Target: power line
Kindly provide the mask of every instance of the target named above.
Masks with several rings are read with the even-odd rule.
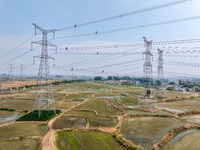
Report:
[[[161,5],[148,8],[140,10],[127,13],[123,14],[110,17],[98,20],[85,23],[81,24],[77,25],[79,24],[76,24],[73,26],[63,28],[59,29],[56,30],[59,31],[75,28],[78,27],[80,27],[93,24],[106,21],[115,19],[124,17],[137,14],[150,11],[158,9],[167,7],[171,6],[176,5],[187,2],[191,1],[193,0],[180,0],[182,1],[178,1],[174,2]]]
[[[28,41],[36,35],[32,35],[32,36],[19,45],[13,49],[2,56],[0,58],[2,58],[14,51]]]
[[[155,26],[168,24],[181,22],[195,20],[200,18],[200,14],[199,16],[196,16],[184,18],[172,20],[159,22],[147,24],[134,26],[130,27],[122,28],[113,30],[103,31],[97,31],[90,33],[75,35],[74,35],[59,37],[54,38],[56,39],[68,38],[79,37],[88,36],[100,34],[105,34],[110,33],[123,31],[135,29],[142,28],[151,27]]]
[[[81,3],[66,9],[59,12],[50,16],[36,22],[37,23],[48,19],[55,16],[67,11],[79,6],[84,4],[90,1],[91,0],[87,0],[87,1]]]

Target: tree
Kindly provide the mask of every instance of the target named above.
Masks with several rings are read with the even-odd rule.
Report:
[[[186,91],[189,92],[190,91],[189,88],[186,88]]]
[[[102,80],[102,77],[100,76],[95,76],[97,77],[94,77],[94,80],[98,81],[96,80]]]
[[[172,85],[176,83],[175,82],[171,82],[168,84]]]
[[[116,76],[113,76],[113,79],[116,80],[120,80],[120,78]]]
[[[112,76],[110,76],[109,75],[108,80],[112,80]]]
[[[146,93],[148,97],[150,96],[151,92],[152,91],[148,89]]]
[[[129,76],[125,76],[121,78],[124,80],[130,80],[130,77]]]
[[[160,80],[156,80],[156,85],[159,86],[161,85],[161,81]]]

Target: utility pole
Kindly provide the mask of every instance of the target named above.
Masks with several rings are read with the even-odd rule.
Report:
[[[161,85],[160,86],[162,91],[163,97],[163,99],[165,95],[164,84],[164,78],[163,67],[164,63],[163,56],[163,51],[159,49],[158,50],[158,67],[157,76],[157,80],[161,82]],[[159,89],[159,86],[158,87]]]
[[[12,83],[13,81],[13,64],[9,64],[9,83]]]
[[[143,65],[143,70],[142,85],[143,87],[140,93],[141,97],[140,96],[140,100],[138,104],[139,105],[138,108],[141,105],[148,105],[149,102],[146,101],[146,98],[150,99],[151,112],[153,108],[152,99],[155,97],[156,93],[154,89],[152,89],[153,80],[152,71],[152,62],[153,56],[151,52],[152,46],[152,42],[154,41],[149,41],[144,37],[143,37],[146,49],[143,53],[145,56],[144,60],[145,60],[144,64]]]
[[[40,58],[40,64],[39,69],[37,82],[38,86],[35,93],[35,98],[32,111],[33,113],[37,108],[39,112],[39,117],[41,116],[42,112],[42,107],[46,106],[46,109],[49,110],[50,104],[55,113],[55,108],[54,97],[53,93],[52,86],[50,78],[49,59],[53,59],[55,61],[55,59],[49,56],[48,53],[48,46],[52,46],[56,48],[56,52],[57,50],[57,46],[56,46],[51,43],[47,41],[47,34],[49,33],[53,33],[53,38],[55,38],[55,33],[56,29],[50,30],[45,30],[35,24],[33,24],[35,27],[35,35],[37,29],[42,32],[43,36],[42,40],[40,41],[36,41],[31,43],[31,49],[33,49],[33,43],[42,45],[41,54],[40,56],[34,56],[33,59],[33,65],[35,62],[35,58]],[[54,63],[55,66],[55,62]]]
[[[24,70],[23,65],[22,63],[20,66],[20,78],[21,82],[23,78],[23,68]]]

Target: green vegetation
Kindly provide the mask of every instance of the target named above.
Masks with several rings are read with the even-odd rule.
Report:
[[[108,133],[96,132],[89,132],[79,131],[69,132],[59,131],[58,133],[57,131],[56,144],[59,150],[64,150],[69,149],[74,150],[78,149],[93,150],[116,150],[116,148],[119,150],[123,150],[124,148],[118,144],[116,140],[112,137],[112,135]]]
[[[39,116],[39,111],[37,110],[36,109],[33,113],[31,112],[23,116],[16,120],[17,121],[46,121],[51,118],[57,114],[60,113],[60,110],[56,110],[56,114],[55,113],[53,110],[42,110],[42,113],[40,117]]]
[[[114,108],[110,103],[108,100],[104,99],[91,99],[93,100],[89,100],[75,108],[76,109],[83,109],[96,110],[99,114],[106,115],[114,116],[117,115],[123,115],[123,112],[119,110]]]
[[[57,129],[70,128],[79,128],[84,127],[86,126],[86,122],[87,122],[86,118],[82,117],[68,116],[64,115],[56,119],[52,126],[53,129]]]
[[[170,118],[154,117],[130,117],[128,118],[124,118],[124,121],[122,127],[122,134],[129,140],[130,140],[135,144],[143,146],[141,147],[146,147],[156,142],[164,136],[167,132],[176,127],[178,127],[184,125],[184,122],[174,118]]]
[[[39,139],[24,139],[22,140],[8,140],[0,141],[0,150],[14,150],[12,149],[17,150],[39,150]]]
[[[0,110],[5,111],[14,111],[15,109],[2,108],[0,108]]]
[[[90,127],[114,127],[116,126],[118,122],[117,118],[107,117],[96,116],[94,112],[84,111],[70,111],[66,112],[66,114],[79,115],[85,116],[89,119],[88,120]]]
[[[23,137],[38,136],[42,136],[46,133],[47,129],[47,125],[45,124],[29,123],[14,123],[16,124],[12,124],[5,126],[0,127],[0,139],[4,139],[14,137]]]

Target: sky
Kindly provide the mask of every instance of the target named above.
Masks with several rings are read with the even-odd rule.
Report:
[[[40,45],[33,44],[33,50],[31,50],[31,42],[42,40],[42,34],[38,29],[35,36],[35,29],[32,23],[34,23],[45,30],[55,29],[59,30],[64,28],[73,27],[68,29],[55,32],[55,39],[53,39],[53,34],[49,32],[48,37],[49,42],[59,47],[56,54],[54,47],[48,47],[48,52],[50,56],[55,58],[55,66],[53,66],[53,60],[49,60],[50,72],[51,75],[100,75],[104,76],[111,75],[117,75],[121,76],[128,75],[133,75],[142,76],[143,66],[144,62],[142,53],[145,51],[145,47],[136,47],[104,49],[76,50],[72,50],[69,48],[81,47],[128,44],[133,43],[144,43],[143,36],[154,42],[193,39],[199,39],[200,33],[199,27],[200,23],[200,1],[198,0],[131,0],[91,0],[42,0],[0,0],[0,69],[1,73],[9,73],[9,64],[13,64],[13,74],[20,74],[20,65],[23,64],[24,68],[24,74],[31,75],[37,75],[39,67],[40,60],[36,58],[35,65],[33,65],[33,56],[39,56],[41,52]],[[157,48],[164,50],[163,61],[189,63],[200,63],[199,58],[200,42],[193,43],[153,46],[151,51],[153,55],[153,75],[157,76]],[[199,67],[192,67],[164,64],[164,76],[177,75],[187,76],[187,74],[198,76],[200,72]],[[158,6],[176,2],[181,2],[178,4],[125,16],[123,14],[144,10]],[[196,19],[180,22],[157,25],[158,23],[162,22],[186,18],[198,16]],[[120,15],[115,19],[107,19],[109,20],[82,26],[78,26],[82,24]],[[133,27],[132,29],[101,34],[103,32],[119,29]],[[92,35],[83,36],[90,33]],[[68,50],[64,49],[68,46]],[[151,24],[148,28],[146,26]],[[76,25],[76,28],[72,28]]]

